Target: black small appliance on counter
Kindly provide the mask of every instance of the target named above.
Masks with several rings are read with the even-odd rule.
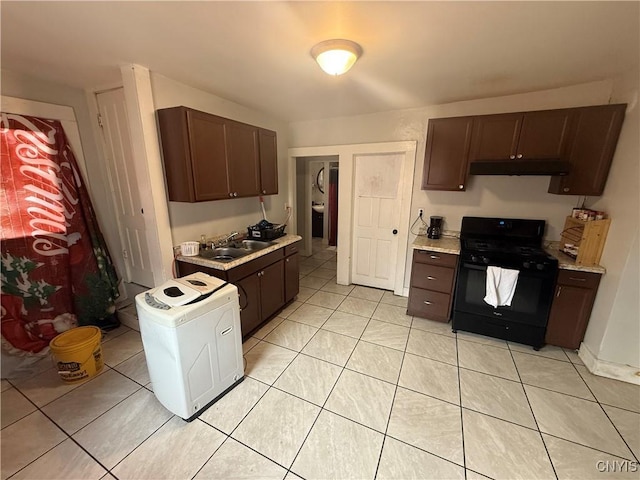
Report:
[[[427,230],[427,237],[431,239],[439,239],[441,235],[442,231],[443,221],[443,217],[439,216],[430,216],[430,224]]]
[[[248,227],[248,236],[250,239],[263,240],[272,240],[280,237],[284,235],[286,224],[276,225],[271,223],[264,219],[256,224]]]

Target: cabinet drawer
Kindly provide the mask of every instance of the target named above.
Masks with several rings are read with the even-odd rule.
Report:
[[[297,253],[299,250],[300,241],[295,242],[295,243],[288,245],[284,247],[284,256],[288,256],[292,254]]]
[[[450,294],[452,290],[455,271],[453,268],[443,267],[438,266],[414,263],[411,279],[411,286],[440,292]]]
[[[262,256],[232,269],[228,270],[228,281],[232,283],[237,280],[241,279],[258,271],[266,267],[283,258],[284,249],[281,248],[270,253]]]
[[[414,250],[413,259],[414,263],[420,263],[443,266],[450,267],[455,267],[457,263],[458,256],[456,255],[448,254],[437,252],[425,250]]]
[[[596,289],[600,283],[601,274],[569,270],[560,270],[557,283],[563,285],[579,287],[590,289]]]
[[[446,321],[448,320],[450,301],[450,295],[436,292],[419,288],[411,287],[410,289],[407,313],[418,317]]]

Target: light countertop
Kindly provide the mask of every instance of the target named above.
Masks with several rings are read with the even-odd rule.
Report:
[[[285,247],[302,239],[303,238],[297,235],[287,234],[274,240],[270,240],[276,244],[249,254],[229,262],[220,262],[212,259],[208,259],[200,256],[188,256],[178,255],[175,260],[224,271],[232,269],[269,253]]]
[[[417,236],[412,245],[414,250],[426,250],[443,253],[459,255],[460,251],[460,245],[459,238],[453,237],[442,237],[439,239],[430,239],[425,236]],[[588,266],[576,265],[575,260],[567,255],[559,251],[560,242],[545,242],[545,249],[548,254],[558,259],[560,269],[579,271],[601,274],[606,273],[606,269],[599,265]]]

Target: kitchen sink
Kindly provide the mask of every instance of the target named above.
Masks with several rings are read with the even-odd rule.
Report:
[[[240,248],[249,250],[254,251],[261,250],[275,244],[275,242],[268,241],[252,240],[248,239],[243,241],[239,244],[237,244]]]
[[[231,261],[237,258],[247,255],[251,252],[249,249],[230,247],[220,247],[222,248],[208,249],[200,250],[199,254],[201,257],[218,261]]]
[[[261,250],[275,244],[275,242],[268,241],[250,240],[248,239],[241,242],[234,242],[225,247],[220,247],[213,249],[204,249],[199,251],[199,256],[204,258],[211,259],[216,261],[225,262],[231,261],[249,254],[253,252]]]

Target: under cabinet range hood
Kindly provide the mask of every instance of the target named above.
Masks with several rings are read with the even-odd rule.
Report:
[[[551,160],[528,160],[524,161],[504,160],[498,160],[494,161],[479,161],[470,163],[469,173],[473,175],[525,175],[529,176],[562,175],[567,175],[570,171],[571,165],[569,161]]]

